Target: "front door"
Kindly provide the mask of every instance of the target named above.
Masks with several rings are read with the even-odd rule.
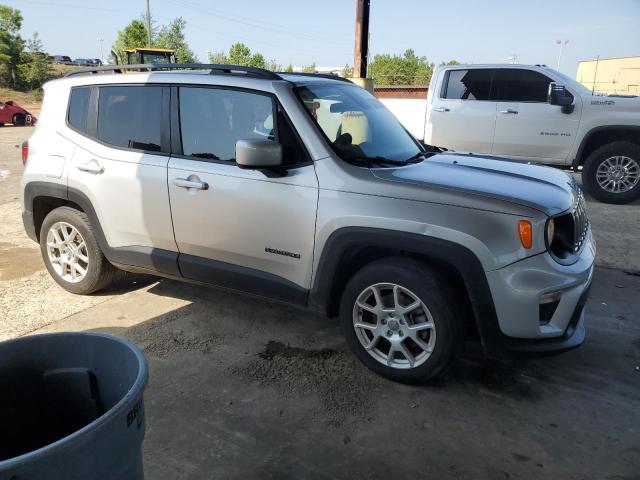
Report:
[[[497,109],[496,128],[493,145],[492,154],[550,163],[564,163],[572,148],[579,123],[581,106],[578,101],[572,113],[563,113],[561,107],[547,103],[547,93],[551,79],[542,73],[530,69],[496,69],[492,89],[492,95],[497,101]]]
[[[427,108],[427,118],[425,136],[425,142],[431,145],[448,149],[478,153],[490,153],[495,129],[496,102],[489,100],[491,84],[491,70],[486,69],[445,70],[441,90],[433,93],[433,99]]]
[[[291,126],[272,95],[261,92],[209,87],[180,87],[173,90],[175,113],[179,113],[181,154],[172,156],[169,163],[168,182],[175,236],[179,251],[180,270],[185,277],[217,285],[300,303],[310,285],[318,191],[318,185],[313,163],[309,161]],[[282,177],[269,172],[241,169],[235,162],[235,146],[238,139],[267,138],[283,143],[287,175]]]

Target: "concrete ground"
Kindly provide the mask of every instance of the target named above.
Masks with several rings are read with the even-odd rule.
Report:
[[[30,128],[0,128],[0,339],[47,331],[98,330],[125,336],[141,347],[149,360],[152,375],[146,393],[147,435],[144,447],[147,479],[272,478],[405,478],[516,479],[543,478],[640,480],[640,244],[640,203],[614,207],[589,200],[589,211],[599,249],[598,266],[588,307],[587,340],[580,349],[558,356],[498,366],[485,363],[476,344],[469,342],[465,354],[446,378],[430,386],[412,387],[391,383],[367,371],[347,350],[336,323],[298,309],[177,282],[140,276],[117,284],[103,294],[81,298],[64,292],[50,279],[41,262],[38,248],[23,234],[19,207],[20,142],[30,134]]]

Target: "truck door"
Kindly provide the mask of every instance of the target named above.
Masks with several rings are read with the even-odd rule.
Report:
[[[470,151],[476,153],[490,153],[495,129],[496,102],[490,100],[492,69],[461,69],[459,70],[446,70],[439,75],[443,77],[435,82],[436,89],[432,94],[432,98],[427,107],[427,118],[425,130],[425,143],[436,146],[454,150]]]
[[[574,142],[580,118],[581,104],[577,100],[573,113],[563,113],[561,107],[547,104],[547,94],[551,79],[542,73],[527,69],[507,68],[495,70],[491,97],[497,101],[497,110],[496,125],[492,153],[496,155],[502,155],[540,162],[555,163],[565,163]]]

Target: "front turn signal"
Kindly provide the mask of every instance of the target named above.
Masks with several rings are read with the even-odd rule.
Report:
[[[533,244],[533,230],[531,222],[527,220],[519,220],[518,225],[518,231],[521,242],[524,248],[531,249]]]

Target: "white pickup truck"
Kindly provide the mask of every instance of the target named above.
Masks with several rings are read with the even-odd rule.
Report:
[[[640,97],[626,96],[598,96],[572,78],[542,65],[510,65],[459,65],[438,67],[434,72],[426,99],[381,99],[414,136],[426,144],[453,150],[501,156],[531,162],[582,169],[583,186],[592,196],[607,203],[627,203],[640,198]]]

